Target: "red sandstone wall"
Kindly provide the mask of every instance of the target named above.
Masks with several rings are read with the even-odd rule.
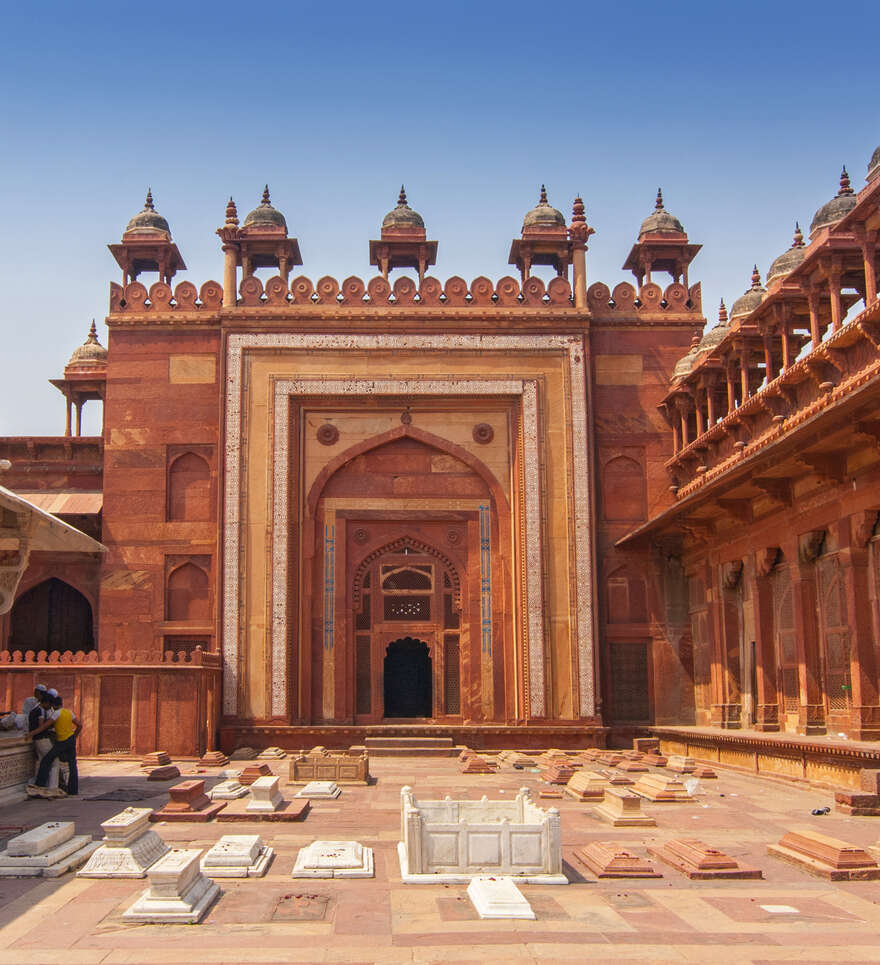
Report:
[[[206,647],[216,647],[215,625],[219,502],[218,495],[221,363],[219,330],[211,326],[187,332],[179,328],[113,327],[110,334],[105,417],[105,487],[103,542],[109,548],[102,565],[99,633],[102,647],[139,650],[160,656],[166,637],[177,634],[180,645],[198,640]],[[167,619],[166,586],[176,568],[192,564],[207,574],[206,591],[191,580],[181,582],[195,593],[207,592],[207,600],[200,597],[193,607],[178,597],[172,621]],[[206,466],[205,479],[198,480],[185,464],[180,476],[183,496],[168,492],[169,469],[180,456]]]

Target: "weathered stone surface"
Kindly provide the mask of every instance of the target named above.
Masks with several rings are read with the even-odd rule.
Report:
[[[304,820],[310,809],[310,802],[308,798],[299,800],[283,800],[276,811],[249,811],[243,800],[233,802],[221,813],[217,817],[218,822],[225,823],[258,822],[288,822]]]
[[[335,782],[329,781],[312,781],[296,793],[295,797],[300,798],[329,799],[334,799],[339,797],[341,793],[341,789]]]
[[[137,922],[198,923],[204,917],[210,906],[220,893],[219,886],[200,873],[199,863],[200,851],[191,849],[173,849],[148,870],[149,887],[123,914],[124,920]]]
[[[693,758],[680,755],[669,755],[667,763],[668,770],[684,774],[693,772],[697,768],[697,763]]]
[[[565,793],[569,796],[581,801],[597,800],[602,801],[605,791],[609,786],[607,778],[595,772],[587,770],[579,770],[572,775],[565,787]]]
[[[657,825],[654,817],[641,813],[641,797],[623,788],[607,787],[602,802],[594,808],[594,813],[600,818],[616,827],[652,827]]]
[[[536,916],[530,905],[513,880],[509,877],[475,876],[470,883],[466,892],[481,919],[527,919],[534,920]]]
[[[225,877],[261,877],[265,875],[274,855],[274,849],[267,847],[258,835],[224,835],[209,850],[201,860],[201,871],[212,878]]]
[[[169,852],[169,847],[154,831],[148,830],[126,846],[112,846],[105,843],[94,852],[82,869],[77,872],[77,877],[94,878],[141,878],[145,876],[149,868]]]
[[[264,760],[284,759],[288,755],[279,747],[273,746],[265,749],[257,755],[257,759]]]
[[[44,854],[53,849],[72,839],[75,833],[75,827],[74,822],[66,821],[61,823],[56,821],[43,824],[10,839],[7,845],[7,852],[10,857],[29,857]]]
[[[542,779],[547,783],[565,786],[579,768],[580,764],[576,765],[568,762],[556,762],[541,770]]]
[[[229,756],[231,761],[241,761],[252,760],[256,758],[258,753],[256,749],[249,747],[236,748]]]
[[[754,879],[763,877],[762,870],[742,864],[718,849],[713,848],[698,839],[683,838],[669,841],[665,845],[647,847],[650,853],[692,879],[697,880],[720,879]]]
[[[680,780],[667,775],[645,774],[633,786],[634,792],[649,800],[659,803],[683,803],[691,800],[686,787]]]
[[[317,841],[299,851],[292,874],[293,878],[333,878],[374,877],[373,850],[354,841]]]
[[[633,749],[643,753],[659,753],[660,749],[660,743],[659,738],[646,738],[633,738]]]
[[[200,765],[205,766],[224,766],[229,763],[229,759],[222,751],[216,750],[205,753],[199,760]]]
[[[169,764],[156,767],[149,771],[147,776],[147,780],[152,781],[165,781],[174,779],[180,776],[181,773],[178,766]]]
[[[623,760],[618,766],[619,771],[641,773],[648,772],[648,767],[640,761],[634,760]]]
[[[34,856],[11,856],[7,850],[0,852],[0,877],[57,877],[82,865],[100,845],[89,835],[75,835],[70,838],[48,850]]]
[[[481,774],[494,773],[496,769],[495,765],[479,755],[473,754],[463,760],[460,770],[464,774]]]
[[[599,878],[659,878],[663,875],[656,871],[649,861],[623,848],[617,842],[594,842],[576,851],[575,855]]]
[[[874,880],[880,878],[880,865],[863,849],[856,845],[805,828],[786,833],[777,845],[768,845],[768,853],[797,865],[812,874],[832,880]]]

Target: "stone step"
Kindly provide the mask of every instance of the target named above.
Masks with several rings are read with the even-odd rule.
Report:
[[[365,745],[370,756],[377,757],[400,757],[407,756],[430,757],[453,757],[458,755],[462,748],[456,746],[451,737],[414,737],[365,737]]]

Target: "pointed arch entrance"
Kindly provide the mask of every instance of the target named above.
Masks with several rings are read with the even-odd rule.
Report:
[[[505,720],[509,715],[505,677],[513,674],[512,627],[504,596],[510,546],[510,509],[505,495],[491,471],[472,454],[436,436],[404,426],[342,452],[319,473],[304,502],[306,529],[313,542],[305,554],[311,566],[303,601],[310,616],[310,646],[301,665],[302,696],[312,721],[376,724],[403,718],[442,723],[476,719]],[[405,694],[415,686],[420,697]],[[400,644],[409,638],[419,644]]]

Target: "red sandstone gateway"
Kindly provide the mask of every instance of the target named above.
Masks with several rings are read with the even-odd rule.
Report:
[[[382,274],[372,279],[290,276],[304,258],[268,192],[241,224],[231,199],[222,228],[223,282],[173,282],[185,264],[151,195],[112,249],[123,283],[110,285],[109,350],[93,328],[57,381],[69,413],[64,437],[0,439],[4,486],[103,543],[106,553],[76,551],[64,538],[33,551],[10,505],[3,504],[2,570],[14,590],[0,601],[0,672],[7,709],[17,709],[38,679],[72,697],[74,711],[87,721],[81,753],[167,754],[218,761],[237,747],[336,748],[390,738],[496,748],[582,748],[658,727],[665,751],[737,762],[767,739],[736,729],[880,738],[878,685],[880,349],[876,238],[880,222],[880,154],[874,154],[867,185],[856,195],[844,170],[838,193],[773,264],[705,335],[700,285],[688,281],[698,249],[659,197],[625,262],[638,283],[586,284],[586,244],[593,232],[577,198],[570,225],[542,192],[509,252],[520,278],[433,279],[437,248],[402,191],[369,255]],[[102,437],[80,436],[82,405],[97,398],[105,406]],[[808,743],[793,751],[806,777],[825,766]],[[841,769],[861,767],[868,750],[840,749]],[[539,264],[556,270],[548,284],[532,273]]]

